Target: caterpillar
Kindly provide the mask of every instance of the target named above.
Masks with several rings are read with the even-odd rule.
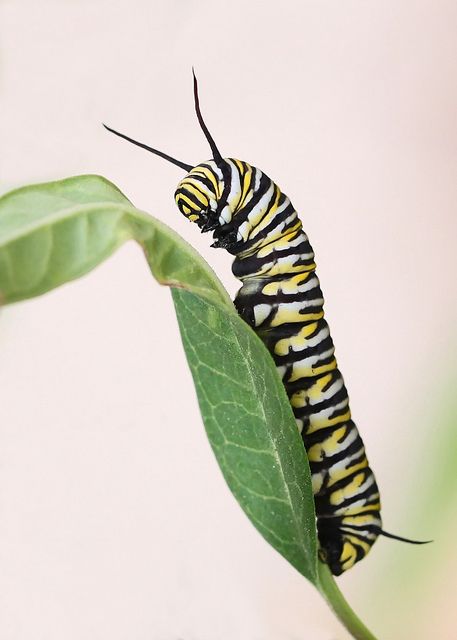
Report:
[[[379,535],[417,544],[423,543],[390,534],[382,530],[380,494],[373,472],[370,468],[361,437],[351,416],[348,394],[334,354],[334,347],[323,309],[324,300],[316,272],[314,253],[297,213],[286,194],[262,171],[241,160],[222,157],[203,119],[200,109],[197,80],[193,74],[196,117],[212,151],[213,158],[193,167],[104,125],[108,131],[169,161],[187,172],[176,188],[175,199],[179,211],[204,232],[213,232],[213,247],[223,248],[234,256],[232,272],[243,283],[234,300],[237,311],[262,340],[272,355],[290,401],[309,461],[316,512],[320,559],[327,564],[334,575],[339,575],[366,556]]]

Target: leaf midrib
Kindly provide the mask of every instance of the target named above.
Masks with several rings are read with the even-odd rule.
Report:
[[[139,211],[132,206],[107,201],[94,204],[77,205],[61,210],[55,211],[32,223],[28,223],[23,226],[15,233],[14,232],[0,236],[0,248],[9,243],[26,237],[36,231],[41,230],[56,223],[62,222],[69,219],[74,216],[100,212],[108,208],[115,212],[126,214],[131,214],[135,217],[142,218],[136,215]],[[149,217],[146,213],[143,215]]]
[[[298,539],[300,540],[302,549],[305,555],[308,559],[309,563],[314,569],[313,579],[317,581],[317,566],[315,562],[314,554],[310,553],[303,538],[303,524],[299,518],[294,505],[294,501],[290,492],[281,458],[278,454],[278,449],[275,440],[270,434],[270,430],[268,430],[269,437],[274,455],[274,457],[277,462],[286,491],[287,497],[290,505],[296,531],[298,532]],[[255,389],[255,379],[249,358],[245,357],[245,361],[247,364],[247,371],[253,387]],[[261,406],[262,417],[265,423],[268,424],[267,417],[262,403]],[[242,353],[242,347],[235,330],[234,336],[240,350]],[[271,356],[262,342],[262,346],[270,358]],[[261,340],[254,332],[256,339]],[[247,325],[251,331],[253,330]]]

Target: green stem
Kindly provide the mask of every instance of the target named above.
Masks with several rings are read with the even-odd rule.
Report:
[[[365,626],[350,607],[337,585],[327,565],[319,561],[318,566],[318,582],[317,587],[321,593],[325,598],[337,617],[351,634],[355,640],[376,640],[376,638]]]

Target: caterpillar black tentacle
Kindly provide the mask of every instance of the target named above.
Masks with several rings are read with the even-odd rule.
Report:
[[[425,544],[429,544],[434,541],[433,540],[429,540],[423,541],[414,540],[403,537],[389,533],[383,530],[378,530],[378,534],[388,538],[392,539],[411,544],[420,545]]]
[[[380,495],[374,475],[369,465],[362,440],[351,416],[347,391],[334,354],[334,347],[323,309],[324,300],[317,275],[313,251],[298,215],[289,199],[265,173],[243,161],[221,156],[200,112],[197,81],[194,73],[195,107],[199,123],[211,147],[213,158],[191,168],[152,148],[148,149],[189,171],[175,191],[175,201],[182,214],[205,232],[213,231],[214,247],[224,248],[234,256],[232,271],[242,284],[234,301],[239,314],[263,340],[273,357],[291,403],[310,463],[316,510],[321,559],[328,564],[333,574],[338,575],[366,556],[379,535],[410,541],[382,531]]]
[[[184,163],[172,157],[165,153],[155,149],[128,136],[115,130],[107,125],[102,123],[105,129],[119,137],[154,154],[183,169],[186,171],[189,171],[193,168],[191,164]]]

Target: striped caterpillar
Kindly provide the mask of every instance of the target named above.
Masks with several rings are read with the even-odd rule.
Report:
[[[213,232],[213,247],[222,247],[235,257],[231,271],[243,283],[234,300],[237,311],[263,341],[273,357],[289,398],[309,460],[316,511],[320,559],[328,564],[333,574],[339,575],[366,556],[379,535],[417,544],[422,544],[382,531],[380,496],[374,475],[369,465],[361,437],[351,417],[348,394],[334,355],[334,345],[324,316],[322,291],[315,270],[314,253],[297,214],[289,199],[265,173],[243,161],[222,157],[201,115],[196,77],[194,73],[194,95],[197,118],[211,148],[213,158],[194,167],[105,126],[111,132],[169,161],[188,173],[176,188],[175,201],[182,214],[204,232]]]

